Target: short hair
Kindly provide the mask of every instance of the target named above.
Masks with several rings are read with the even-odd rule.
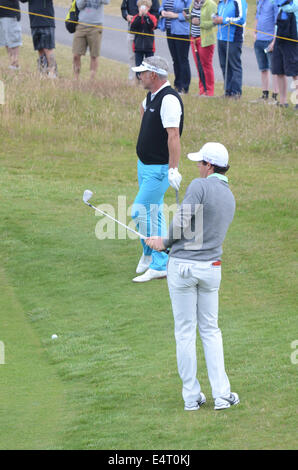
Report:
[[[150,0],[138,0],[137,2],[137,6],[140,7],[142,5],[144,5],[150,9],[152,6],[152,1]]]
[[[229,170],[230,166],[231,165],[227,165],[227,167],[220,167],[216,165],[211,164],[212,168],[213,166],[214,173],[224,174]],[[207,162],[203,160],[202,162],[205,166],[209,163],[211,162]]]
[[[161,74],[160,74],[156,72],[158,76],[161,80],[164,80],[168,75],[169,68],[167,60],[159,56],[158,56],[154,55],[156,56],[147,57],[142,61],[157,68],[157,69],[161,69],[166,72]]]

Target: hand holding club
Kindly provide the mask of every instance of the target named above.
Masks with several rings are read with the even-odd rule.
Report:
[[[164,246],[162,237],[154,236],[153,236],[145,239],[145,241],[146,245],[150,247],[152,249],[160,252],[165,250],[165,246]]]

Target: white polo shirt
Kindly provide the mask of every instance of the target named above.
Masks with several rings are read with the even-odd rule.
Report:
[[[182,111],[180,103],[177,97],[171,94],[168,94],[163,98],[160,110],[160,114],[163,126],[165,128],[173,127],[174,128],[179,128]],[[167,86],[170,86],[170,82],[168,81],[160,87],[156,92],[151,94],[151,102],[157,94],[164,88]],[[142,103],[144,111],[146,109],[146,97]]]

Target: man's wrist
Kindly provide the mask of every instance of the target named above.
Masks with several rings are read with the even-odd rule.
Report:
[[[169,238],[162,238],[162,242],[164,246],[165,249],[167,249],[171,247],[171,240],[170,242]]]

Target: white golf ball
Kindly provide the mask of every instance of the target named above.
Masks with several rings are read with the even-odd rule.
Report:
[[[53,334],[51,338],[53,339],[53,340],[58,338],[59,337],[55,334]]]

